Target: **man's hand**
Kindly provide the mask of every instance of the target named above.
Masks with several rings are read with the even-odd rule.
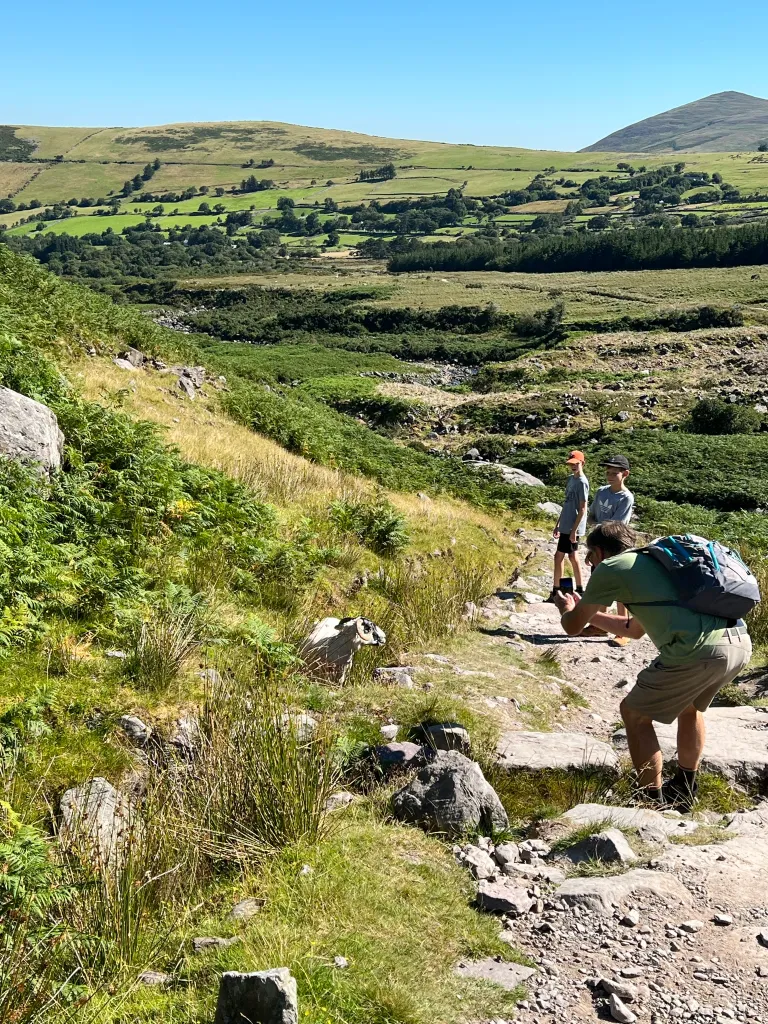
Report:
[[[578,541],[578,537],[576,529],[575,529],[571,532],[569,540],[570,539],[571,544],[576,544]]]
[[[558,527],[554,527],[556,528],[553,531],[553,539],[558,540],[560,536],[560,532]]]
[[[571,593],[565,594],[558,590],[554,595],[554,602],[561,614],[572,611],[576,606],[580,600],[580,595]]]

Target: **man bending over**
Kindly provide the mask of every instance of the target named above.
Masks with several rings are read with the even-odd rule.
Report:
[[[678,605],[676,588],[667,571],[650,555],[632,549],[638,541],[633,531],[620,522],[609,522],[596,527],[587,537],[587,561],[594,569],[581,601],[577,595],[557,595],[555,602],[562,614],[561,623],[567,635],[578,635],[589,622],[616,635],[638,639],[647,633],[660,655],[638,675],[636,684],[619,706],[626,729],[629,751],[644,794],[650,801],[682,810],[690,810],[697,793],[697,774],[705,742],[704,714],[719,690],[734,679],[750,660],[752,649],[746,627],[740,619],[733,627],[724,619],[696,613]],[[662,785],[662,755],[653,722],[669,724],[678,720],[677,746],[678,768],[675,776]],[[627,615],[612,615],[599,609],[618,601],[627,607]],[[654,606],[645,602],[669,602]]]

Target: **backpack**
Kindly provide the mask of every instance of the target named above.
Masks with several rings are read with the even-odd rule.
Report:
[[[652,557],[668,571],[679,596],[679,601],[633,602],[638,605],[677,605],[698,613],[728,620],[736,620],[745,616],[760,602],[761,596],[756,579],[737,552],[716,541],[712,541],[693,535],[688,534],[681,536],[669,536],[658,539],[637,551]]]

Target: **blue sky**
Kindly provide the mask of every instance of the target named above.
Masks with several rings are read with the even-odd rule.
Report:
[[[768,98],[768,3],[746,0],[730,5],[703,0],[695,6],[648,0],[643,3],[488,2],[476,4],[395,0],[378,4],[347,0],[294,0],[289,4],[166,0],[154,7],[41,0],[32,9],[18,3],[7,6],[3,19],[3,87],[0,96],[0,123],[96,126],[161,124],[176,121],[263,119],[352,130],[383,136],[571,150],[583,146],[624,125],[713,92],[732,89]]]

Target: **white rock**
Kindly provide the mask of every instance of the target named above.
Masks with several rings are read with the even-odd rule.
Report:
[[[609,999],[609,1010],[613,1019],[621,1024],[633,1024],[637,1019],[636,1015],[627,1007],[617,995],[612,994]]]
[[[492,857],[485,851],[475,846],[470,845],[464,848],[462,859],[465,864],[474,878],[479,880],[491,878],[497,873],[498,869],[496,864]]]

